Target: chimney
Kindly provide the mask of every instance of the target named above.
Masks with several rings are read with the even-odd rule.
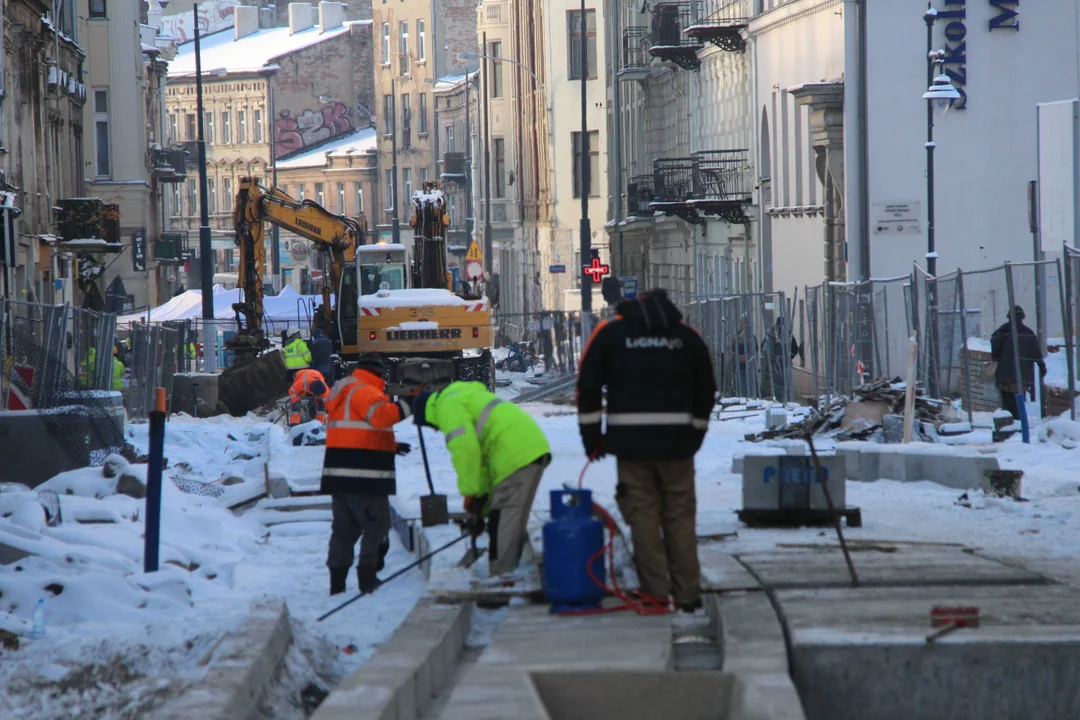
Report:
[[[259,30],[259,8],[252,6],[238,6],[234,6],[234,40],[239,40],[244,37],[251,35]]]
[[[276,27],[276,11],[274,6],[259,8],[259,25],[260,29],[267,29]]]
[[[288,5],[288,11],[290,35],[312,28],[314,24],[313,14],[314,10],[310,3],[293,2]]]
[[[328,2],[324,0],[318,4],[319,18],[319,30],[320,34],[341,27],[345,19],[346,4],[341,2]]]

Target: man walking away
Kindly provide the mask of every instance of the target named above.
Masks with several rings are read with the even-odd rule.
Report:
[[[425,391],[418,394],[412,406],[416,424],[438,428],[444,434],[457,476],[458,489],[465,499],[465,508],[472,518],[472,527],[476,535],[483,531],[485,514],[488,520],[490,576],[512,583],[512,573],[517,569],[526,539],[527,522],[541,477],[551,458],[551,451],[546,438],[534,419],[515,404],[503,401],[478,382],[455,382],[436,393]]]
[[[328,418],[326,446],[320,492],[332,495],[332,529],[327,562],[330,573],[330,595],[343,593],[357,540],[361,542],[357,572],[360,592],[371,592],[378,584],[376,573],[381,570],[389,547],[390,511],[388,498],[396,492],[395,453],[403,455],[409,451],[409,445],[396,442],[393,426],[410,415],[409,403],[405,400],[394,401],[385,391],[385,367],[381,357],[369,355],[360,358],[349,376],[334,385],[327,403]]]
[[[700,571],[697,550],[694,456],[702,444],[715,400],[716,385],[709,350],[697,331],[682,322],[682,316],[663,290],[653,290],[637,299],[618,304],[616,319],[599,324],[583,353],[577,385],[579,425],[586,454],[595,460],[610,452],[618,458],[617,504],[631,531],[638,574],[644,595],[665,599],[671,595],[683,611],[692,612],[700,606]],[[607,387],[607,433],[602,429],[602,388]]]
[[[320,372],[327,381],[333,382],[332,363],[333,344],[331,340],[325,337],[320,329],[316,328],[312,332],[312,341],[310,345],[311,360],[310,364],[312,368]]]
[[[314,419],[326,424],[325,399],[330,395],[323,374],[314,369],[302,369],[297,372],[289,391],[290,408],[289,421],[289,426],[292,427]]]
[[[794,336],[791,332],[784,333],[784,317],[777,317],[774,326],[770,329],[762,346],[761,350],[768,363],[766,371],[770,379],[773,396],[778,402],[786,402],[786,372],[790,364],[799,353],[799,346]],[[788,350],[789,356],[785,357],[784,339],[787,334],[790,338]]]
[[[995,381],[1002,400],[1002,408],[1011,413],[1015,419],[1019,417],[1016,394],[1023,392],[1030,394],[1034,400],[1034,364],[1039,365],[1040,379],[1045,377],[1047,370],[1038,338],[1032,329],[1023,324],[1025,313],[1021,306],[1017,305],[1006,317],[1006,322],[995,331],[991,338],[991,358],[998,363],[995,374]],[[1019,350],[1021,379],[1016,379],[1016,364],[1014,360],[1014,353],[1011,321],[1014,317],[1017,327],[1017,346]],[[1023,383],[1022,391],[1019,382]]]

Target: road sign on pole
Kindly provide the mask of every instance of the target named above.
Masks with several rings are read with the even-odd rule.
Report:
[[[465,273],[467,278],[471,280],[479,279],[483,273],[483,263],[479,260],[467,260],[465,266]]]
[[[465,257],[466,261],[476,261],[482,263],[484,256],[477,242],[474,239],[471,243]]]
[[[626,277],[621,278],[622,286],[622,294],[623,298],[629,300],[636,299],[638,294],[637,277]]]

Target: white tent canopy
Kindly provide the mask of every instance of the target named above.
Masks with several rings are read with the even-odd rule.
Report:
[[[264,321],[268,332],[309,327],[314,308],[322,302],[320,295],[300,295],[288,285],[277,296],[264,296]],[[117,319],[118,326],[125,328],[138,323],[145,323],[148,319],[152,323],[198,319],[202,317],[202,290],[188,290],[159,306],[144,312],[121,316]],[[214,317],[219,320],[230,320],[236,317],[232,305],[241,300],[242,291],[238,289],[227,290],[216,284],[213,295]]]

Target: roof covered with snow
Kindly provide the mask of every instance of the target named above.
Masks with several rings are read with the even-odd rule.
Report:
[[[470,78],[477,75],[478,71],[474,71],[467,74],[448,75],[440,78],[434,83],[434,88],[435,92],[448,92],[463,84],[468,76]]]
[[[367,153],[376,149],[376,130],[372,128],[364,128],[329,141],[314,148],[277,162],[277,168],[281,170],[288,169],[322,167],[328,164],[328,157],[344,157],[350,155]]]
[[[202,72],[221,69],[233,73],[258,71],[278,58],[347,33],[353,23],[347,23],[321,34],[316,26],[291,35],[288,27],[266,28],[236,40],[232,28],[200,38]],[[188,42],[178,46],[176,58],[169,63],[168,76],[173,78],[194,76],[195,70],[194,42]]]

